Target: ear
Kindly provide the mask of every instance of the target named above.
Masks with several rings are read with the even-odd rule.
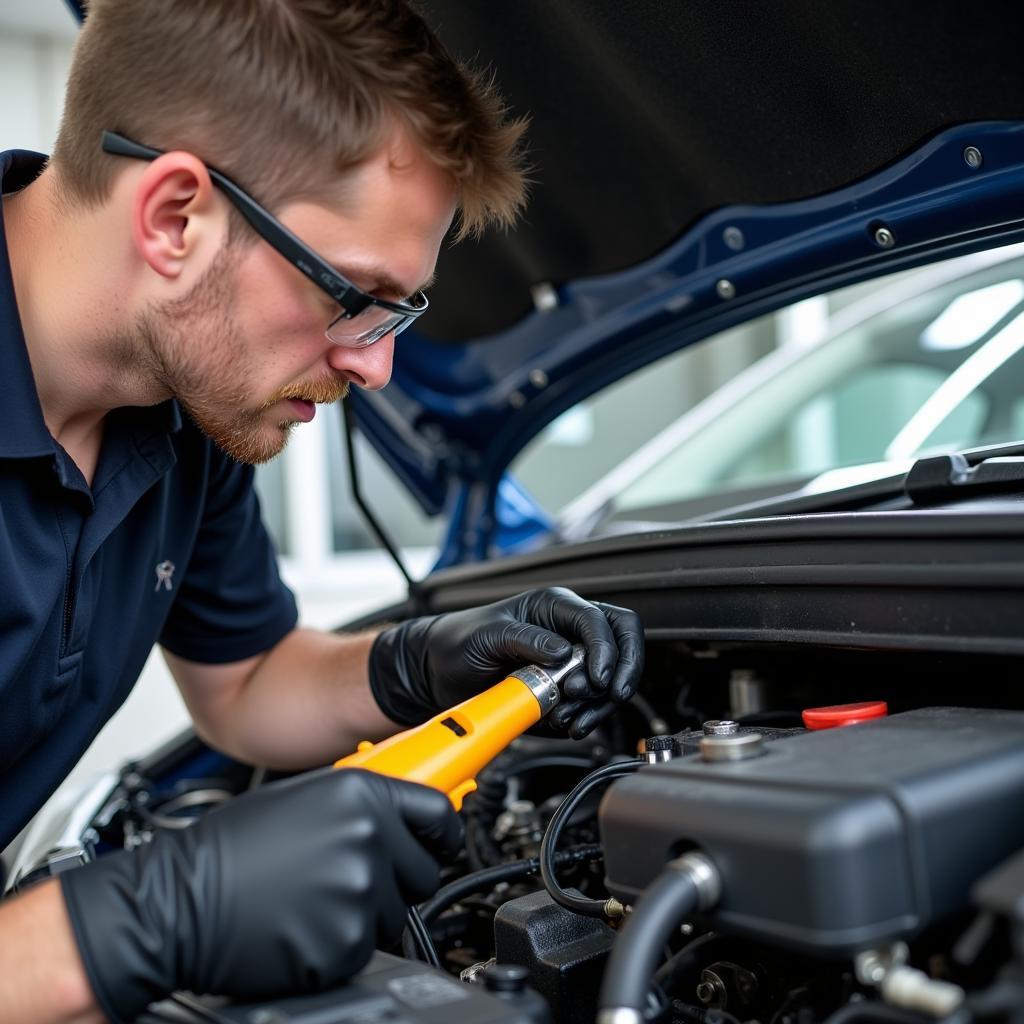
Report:
[[[147,166],[135,188],[132,212],[132,234],[136,250],[149,267],[164,278],[177,279],[193,268],[201,270],[206,261],[212,259],[226,238],[228,223],[226,205],[217,201],[215,189],[205,165],[189,152],[174,151],[161,156]]]

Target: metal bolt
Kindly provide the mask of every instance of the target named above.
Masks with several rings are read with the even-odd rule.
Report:
[[[625,907],[617,898],[611,897],[605,903],[603,909],[605,916],[611,920],[619,920],[625,916]]]
[[[700,741],[700,751],[705,762],[731,762],[745,760],[759,756],[764,753],[764,740],[760,733],[749,733],[723,736],[704,736]]]
[[[703,725],[703,731],[706,736],[725,736],[732,735],[738,732],[739,728],[738,722],[730,720],[708,720]]]
[[[967,146],[963,152],[963,158],[965,162],[971,169],[976,170],[982,166],[983,158],[981,150],[974,146]]]
[[[719,297],[725,300],[733,299],[736,294],[736,289],[733,283],[726,279],[720,279],[716,284],[716,291]]]
[[[675,755],[675,745],[672,737],[663,735],[647,738],[644,743],[644,754],[648,763],[654,764],[671,760]]]
[[[522,392],[517,390],[510,393],[508,399],[509,405],[514,409],[521,409],[526,403],[526,399]]]
[[[725,1009],[728,1001],[728,991],[722,978],[714,971],[710,969],[704,969],[701,974],[701,980],[697,987],[696,992],[698,999],[705,1004],[718,1009]]]
[[[892,248],[895,244],[895,236],[889,228],[883,225],[876,228],[874,235],[874,239],[877,245],[882,248]]]
[[[734,251],[741,251],[745,245],[745,238],[741,229],[735,226],[729,226],[724,229],[723,234],[723,239],[726,246]]]
[[[543,389],[548,385],[549,379],[547,373],[541,369],[537,368],[530,371],[529,376],[530,383],[537,389]]]
[[[896,942],[890,946],[862,951],[854,959],[855,976],[862,985],[879,985],[893,968],[905,964],[909,956],[909,949],[904,942]]]

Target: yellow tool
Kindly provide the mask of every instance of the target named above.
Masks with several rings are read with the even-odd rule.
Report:
[[[476,790],[476,774],[515,739],[557,705],[561,698],[559,683],[584,660],[584,647],[575,645],[571,658],[563,665],[551,670],[532,665],[519,670],[489,689],[438,715],[427,722],[375,744],[365,741],[360,743],[356,752],[336,762],[336,768],[356,767],[372,770],[388,776],[429,785],[446,793],[457,811],[461,809],[463,797]]]

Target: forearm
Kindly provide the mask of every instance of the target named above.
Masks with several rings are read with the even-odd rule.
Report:
[[[400,728],[380,711],[369,689],[366,664],[375,633],[334,634],[297,628],[260,659],[254,659],[251,670],[240,679],[218,679],[219,666],[201,666],[200,677],[181,688],[200,735],[219,749],[248,762],[278,769],[295,770],[321,766],[354,749],[358,741],[389,736]],[[181,659],[166,657],[180,683],[183,677]],[[189,675],[196,676],[196,666],[189,664]]]
[[[0,905],[0,1006],[5,1024],[101,1024],[105,1018],[97,1007],[78,952],[59,885],[52,881],[39,885],[22,896]]]

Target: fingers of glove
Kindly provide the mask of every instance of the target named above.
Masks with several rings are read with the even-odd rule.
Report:
[[[440,867],[438,862],[414,833],[404,826],[399,826],[386,835],[387,855],[390,859],[397,890],[405,904],[419,903],[433,894],[440,885]]]
[[[531,623],[516,621],[502,624],[499,630],[481,633],[475,639],[478,646],[487,649],[498,663],[519,666],[533,664],[555,666],[565,662],[571,656],[572,646],[570,642],[550,630]]]
[[[614,701],[602,701],[600,702],[589,702],[583,705],[580,711],[572,718],[569,728],[569,737],[575,740],[583,739],[601,723],[614,715],[620,706]]]
[[[597,606],[606,617],[616,638],[618,650],[618,660],[609,691],[613,700],[620,702],[628,701],[636,691],[643,671],[645,660],[645,649],[643,628],[639,616],[631,610],[604,603],[598,601]]]
[[[532,602],[525,602],[526,608],[532,611],[531,617],[574,643],[582,643],[586,649],[585,666],[593,688],[603,692],[610,684],[618,658],[615,635],[608,620],[600,608],[566,588],[550,588],[536,592]]]
[[[572,671],[560,684],[564,695],[572,699],[582,699],[595,696],[595,692],[591,687],[590,681],[585,671],[581,668]]]
[[[563,732],[567,730],[573,720],[589,702],[579,700],[564,702],[555,707],[543,721],[547,722],[554,731]]]
[[[409,831],[421,845],[441,859],[453,859],[462,848],[464,833],[462,821],[455,812],[447,796],[436,789],[414,783],[388,780],[394,805]]]

